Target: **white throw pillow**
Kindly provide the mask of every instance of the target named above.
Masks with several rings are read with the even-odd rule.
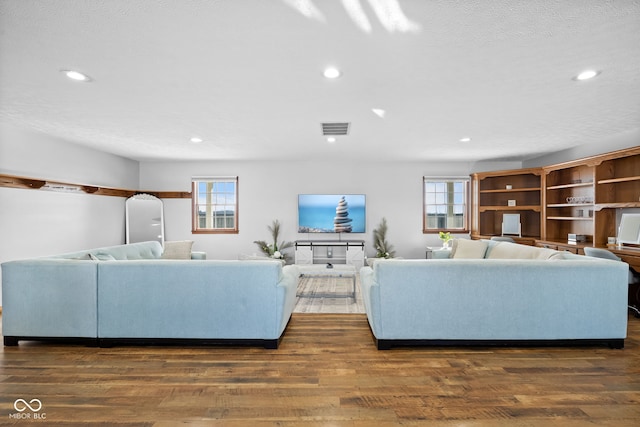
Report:
[[[494,245],[487,258],[492,259],[547,259],[559,252],[558,251],[551,249],[507,242],[499,242]]]
[[[455,239],[453,243],[452,249],[452,253],[451,257],[457,259],[480,259],[484,258],[488,246],[487,242],[480,240]]]
[[[162,255],[162,259],[191,259],[191,251],[194,241],[164,241],[164,251]]]

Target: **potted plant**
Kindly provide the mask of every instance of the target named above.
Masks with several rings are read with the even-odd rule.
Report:
[[[281,260],[286,263],[290,259],[287,255],[283,253],[283,250],[289,248],[293,246],[293,242],[287,242],[283,241],[279,243],[278,242],[279,235],[280,231],[280,224],[278,220],[274,220],[271,226],[266,226],[272,235],[273,243],[269,244],[265,241],[254,241],[254,243],[258,245],[263,253],[268,257],[276,259]]]
[[[383,217],[378,227],[373,230],[373,243],[376,250],[376,258],[392,258],[396,255],[392,245],[388,243],[386,239],[386,235],[388,228],[386,218]]]
[[[439,234],[439,238],[442,240],[443,244],[443,248],[447,248],[450,246],[450,242],[452,238],[450,232],[446,232],[440,231]]]

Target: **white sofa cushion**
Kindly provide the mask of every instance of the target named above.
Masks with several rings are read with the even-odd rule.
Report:
[[[484,258],[488,246],[487,242],[480,240],[456,239],[453,242],[452,249],[451,258],[460,259],[466,258],[467,259],[480,259]]]
[[[558,253],[558,251],[552,249],[536,247],[532,246],[507,242],[497,242],[491,249],[487,255],[487,259],[541,259],[546,260]]]

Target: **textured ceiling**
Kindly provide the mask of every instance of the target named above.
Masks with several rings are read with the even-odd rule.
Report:
[[[353,158],[415,160],[519,160],[598,141],[640,127],[640,2],[629,0],[512,1],[388,0],[55,0],[1,0],[0,5],[0,121],[137,160]],[[330,145],[322,135],[321,122],[350,122],[349,133]],[[92,83],[73,83],[58,71],[62,69],[76,69],[92,76]],[[588,67],[602,72],[595,80],[577,83],[571,78]],[[334,81],[321,76],[325,65],[337,65],[344,74]],[[199,145],[188,142],[193,135],[204,139]],[[372,108],[385,109],[384,118],[373,113]],[[469,135],[471,142],[458,141]]]

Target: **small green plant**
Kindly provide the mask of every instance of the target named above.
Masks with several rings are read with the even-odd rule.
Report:
[[[392,258],[396,255],[392,245],[388,243],[386,239],[386,235],[388,228],[386,218],[383,217],[380,224],[377,228],[373,230],[373,242],[376,249],[376,258]]]
[[[452,238],[450,232],[446,232],[440,231],[439,233],[439,237],[443,242],[443,246],[449,245],[448,244],[448,243]]]
[[[271,226],[266,226],[272,235],[273,243],[269,244],[265,241],[254,241],[254,243],[258,245],[263,253],[267,256],[276,259],[283,259],[289,261],[288,255],[284,254],[282,250],[289,248],[293,246],[293,242],[287,242],[283,241],[279,243],[278,242],[279,235],[280,231],[280,224],[278,220],[274,220]]]

